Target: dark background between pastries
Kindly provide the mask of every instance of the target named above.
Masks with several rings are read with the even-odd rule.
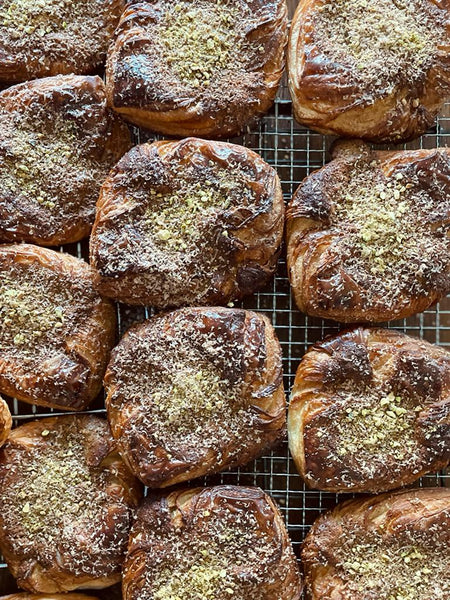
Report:
[[[243,136],[232,140],[256,151],[270,164],[276,168],[282,182],[285,200],[289,200],[300,181],[314,170],[325,164],[329,158],[328,151],[334,138],[310,131],[297,124],[293,119],[289,94],[284,77],[274,108],[259,123]],[[273,496],[281,507],[297,556],[302,541],[312,523],[321,513],[349,495],[307,490],[297,473],[285,442],[276,449],[245,467],[195,481],[192,485],[219,484],[258,485]],[[265,289],[244,301],[241,306],[262,312],[271,319],[282,345],[285,389],[289,393],[299,361],[307,348],[313,343],[340,329],[339,324],[305,316],[296,309],[290,291],[283,251],[275,278]],[[389,323],[387,326],[450,349],[450,295],[438,305],[418,315]],[[404,145],[389,147],[401,149],[433,148],[450,145],[450,103],[448,103],[437,120],[435,126],[419,139]],[[14,427],[36,417],[58,413],[52,410],[32,406],[12,400],[9,403],[14,419]],[[141,321],[154,313],[151,309],[135,308],[117,305],[119,336],[134,322]],[[450,486],[450,470],[422,477],[415,485],[425,487]],[[10,593],[17,589],[0,555],[0,593]],[[65,251],[88,260],[88,243],[84,242],[63,247]],[[117,586],[95,593],[101,598],[108,600],[120,599],[120,591]],[[151,141],[157,136],[132,128],[135,144]],[[90,412],[103,413],[103,395],[93,404]],[[297,0],[288,0],[292,16]]]

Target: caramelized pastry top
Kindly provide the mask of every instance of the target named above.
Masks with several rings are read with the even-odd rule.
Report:
[[[269,321],[256,313],[237,309],[215,308],[186,308],[159,316],[133,328],[126,334],[114,351],[105,377],[106,403],[113,435],[117,439],[121,453],[134,473],[147,485],[152,487],[167,486],[233,465],[246,463],[283,437],[285,424],[285,399],[282,383],[281,350]]]
[[[194,600],[199,597],[214,600],[218,598],[238,600],[299,600],[301,596],[301,583],[295,558],[282,519],[274,502],[258,488],[219,486],[214,488],[179,490],[159,499],[149,499],[140,507],[131,535],[124,571],[123,591],[125,600],[166,600],[176,598]]]
[[[107,67],[107,82],[111,104],[131,121],[165,133],[180,135],[232,136],[236,134],[254,117],[265,112],[273,101],[282,74],[284,50],[287,37],[287,8],[284,0],[148,0],[144,2],[130,2],[116,31],[114,43],[110,51]]]
[[[437,58],[444,50],[443,44],[446,31],[445,11],[437,3],[426,0],[378,0],[372,3],[365,0],[323,0],[317,3],[317,8],[311,15],[311,37],[314,41],[317,55],[323,55],[329,63],[337,64],[337,78],[340,70],[352,70],[355,88],[372,95],[382,95],[391,93],[396,86],[407,84],[411,88],[422,83],[424,73],[434,65]]]
[[[109,352],[114,340],[115,318],[114,310],[110,303],[99,296],[93,286],[93,272],[85,262],[71,256],[25,244],[12,246],[0,245],[0,366],[0,389],[4,392],[29,402],[75,410],[85,407],[98,393]]]
[[[71,590],[98,581],[98,587],[110,585],[119,579],[119,572],[127,542],[132,510],[139,498],[139,487],[118,456],[106,422],[90,415],[58,417],[31,422],[13,430],[8,441],[0,452],[1,509],[0,520],[0,546],[11,570],[21,586],[32,592],[59,592]]]
[[[189,138],[178,142],[159,142],[138,146],[128,153],[113,170],[103,186],[97,207],[97,215],[91,239],[91,262],[100,275],[99,285],[103,292],[124,302],[148,304],[163,307],[191,304],[221,304],[250,293],[267,281],[274,271],[282,236],[284,209],[280,183],[276,172],[255,153],[238,145]]]
[[[129,133],[125,125],[119,123],[107,108],[103,83],[99,77],[70,76],[53,77],[13,86],[0,93],[0,222],[0,241],[30,241],[45,245],[56,245],[79,240],[88,234],[95,215],[95,205],[102,182],[113,165],[129,147]]]
[[[335,509],[318,519],[305,540],[302,555],[309,600],[322,600],[326,598],[364,600],[444,600],[449,597],[450,589],[448,550],[450,539],[450,489],[434,488],[405,491],[349,501],[338,505]]]
[[[12,423],[12,419],[10,411],[8,406],[4,399],[0,396],[0,446],[2,446],[8,437],[11,429]]]
[[[299,307],[308,313],[344,321],[381,321],[405,316],[423,310],[450,290],[450,241],[448,229],[450,210],[450,152],[446,149],[388,152],[371,151],[368,146],[354,142],[341,143],[335,150],[332,162],[305,179],[296,192],[288,210],[288,258],[291,278]]]
[[[379,492],[410,483],[426,472],[446,467],[450,460],[450,425],[447,418],[450,408],[450,354],[444,349],[391,330],[358,328],[327,339],[311,348],[304,357],[297,372],[289,410],[289,430],[290,448],[299,469],[308,484],[315,488],[337,491]]]
[[[396,142],[418,136],[428,128],[450,92],[450,65],[449,42],[450,27],[448,2],[429,0],[381,0],[373,3],[363,0],[300,0],[292,25],[289,48],[289,79],[296,118],[302,123],[324,133],[333,133],[349,137],[359,137],[376,142]]]
[[[100,67],[105,58],[107,48],[124,6],[124,0],[35,0],[4,0],[0,7],[0,81],[22,81],[50,75],[73,73],[88,73]]]

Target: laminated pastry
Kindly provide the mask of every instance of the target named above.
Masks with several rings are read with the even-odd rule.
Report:
[[[200,598],[215,600],[301,600],[302,585],[296,559],[281,515],[273,500],[260,489],[234,486],[219,486],[172,491],[166,496],[147,498],[139,509],[131,532],[123,578],[123,600],[158,600],[180,598],[184,600],[196,600]]]
[[[104,84],[99,77],[67,75],[42,79],[17,85],[0,92],[0,242],[24,241],[49,246],[75,242],[87,236],[94,220],[96,203],[101,185],[110,169],[130,147],[130,135],[127,127],[107,108]]]
[[[450,150],[446,148],[406,151],[373,151],[361,141],[338,142],[332,153],[333,161],[306,178],[297,189],[287,211],[287,256],[289,275],[297,305],[306,314],[347,322],[379,322],[406,317],[425,310],[450,292]]]
[[[446,468],[450,461],[450,353],[444,349],[392,330],[356,328],[326,339],[315,345],[306,353],[299,366],[293,387],[288,419],[289,446],[299,472],[310,487],[335,492],[379,492],[409,484],[428,472]]]
[[[306,538],[303,547],[302,556],[308,600],[447,600],[450,596],[450,580],[449,576],[450,558],[450,488],[423,488],[351,500],[340,504],[333,510],[320,517],[315,523]]]
[[[282,239],[284,222],[284,205],[280,181],[275,170],[252,151],[237,145],[190,138],[179,141],[138,145],[122,158],[103,184],[97,206],[97,213],[90,242],[91,263],[98,273],[98,285],[101,293],[127,304],[152,305],[161,308],[200,304],[224,304],[252,293],[268,282],[274,273]]]
[[[300,0],[292,25],[289,43],[288,62],[289,82],[295,117],[301,123],[320,132],[360,138],[375,142],[398,142],[419,136],[426,131],[450,94],[450,6],[448,0],[378,0],[374,3],[363,0]]]
[[[273,328],[267,318],[251,311],[222,308],[186,308],[155,317],[130,329],[114,350],[105,377],[106,403],[108,418],[121,455],[133,473],[149,487],[163,487],[222,470],[227,467],[242,465],[257,457],[284,437],[286,404],[282,378],[281,349]]]
[[[84,588],[105,588],[119,581],[133,512],[141,497],[141,485],[130,473],[118,454],[106,421],[90,415],[69,415],[33,421],[14,429],[5,445],[0,451],[0,549],[20,587],[34,593],[58,593]]]
[[[94,275],[92,270],[83,260],[61,253],[27,244],[17,245],[0,245],[0,392],[30,403],[67,410],[84,410],[101,390],[103,377],[115,336],[115,309],[109,301],[100,297],[94,287]]]
[[[244,127],[265,113],[273,103],[284,67],[284,52],[287,40],[287,9],[285,0],[229,0],[225,2],[213,0],[131,0],[122,16],[108,54],[106,77],[109,102],[116,111],[131,122],[158,132],[175,136],[230,137],[242,131]]]
[[[83,74],[99,69],[104,63],[109,42],[125,5],[125,0],[38,0],[34,2],[27,0],[2,0],[0,7],[0,82],[17,82],[47,76],[72,73]]]
[[[11,430],[12,424],[12,419],[10,411],[8,406],[4,399],[0,397],[0,446],[2,446],[8,437]]]

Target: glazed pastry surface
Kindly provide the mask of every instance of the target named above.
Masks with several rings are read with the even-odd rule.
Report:
[[[106,422],[91,415],[70,415],[31,422],[14,429],[0,453],[0,479],[2,494],[0,501],[0,549],[19,586],[33,593],[59,593],[82,588],[105,588],[120,580],[120,571],[126,548],[133,510],[140,499],[141,492],[139,483],[128,471],[118,454]]]
[[[181,597],[185,600],[194,600],[199,597],[215,599],[256,600],[300,600],[302,588],[299,571],[281,515],[273,500],[260,489],[232,486],[178,490],[158,498],[148,498],[140,508],[132,530],[124,569],[123,590],[124,600],[161,600],[167,598]]]
[[[107,107],[104,85],[99,77],[67,75],[47,78],[10,87],[0,93],[0,242],[24,241],[46,246],[65,244],[80,240],[89,234],[95,215],[95,207],[101,185],[111,168],[130,147],[129,129],[115,117]]]
[[[289,409],[288,425],[290,450],[300,473],[310,487],[337,492],[379,492],[409,484],[428,472],[445,469],[450,461],[450,353],[444,349],[392,330],[356,328],[325,339],[312,347],[303,358],[297,371]]]
[[[405,600],[446,600],[450,593],[449,565],[450,523],[450,490],[445,488],[414,489],[344,502],[317,520],[305,540],[302,555],[308,600],[389,600],[393,598]]]
[[[251,150],[238,145],[189,138],[179,141],[162,141],[135,147],[119,161],[103,185],[97,207],[97,214],[90,242],[91,263],[98,273],[98,286],[103,294],[125,303],[149,305],[164,308],[187,305],[224,304],[252,293],[268,282],[275,272],[284,227],[284,205],[280,181],[276,171]]]
[[[226,2],[211,0],[148,0],[144,2],[131,1],[123,14],[108,56],[106,78],[110,105],[125,118],[135,124],[166,134],[178,136],[232,137],[270,108],[276,95],[284,64],[284,52],[287,39],[287,9],[285,0],[230,0]]]
[[[91,73],[101,67],[104,63],[109,42],[125,5],[124,0],[40,0],[33,2],[26,0],[4,0],[0,7],[0,81],[15,82],[60,74],[82,74]]]
[[[292,24],[289,44],[288,63],[289,81],[295,117],[300,123],[323,133],[362,138],[375,142],[397,143],[421,135],[432,125],[435,117],[450,94],[450,5],[448,0],[378,0],[374,3],[363,0],[300,0]]]
[[[341,142],[335,144],[331,162],[309,176],[300,184],[287,210],[287,256],[289,275],[297,305],[305,314],[347,322],[379,322],[403,318],[425,310],[450,292],[450,247],[449,226],[450,204],[450,151],[446,148],[400,151],[375,151],[359,141]]]
[[[110,302],[100,297],[94,288],[94,274],[91,268],[82,260],[69,255],[27,244],[15,245],[0,245],[0,392],[32,404],[57,408],[64,410],[83,410],[96,398],[102,386],[102,380],[114,341],[116,320],[114,308]]]
[[[120,452],[132,471],[149,487],[164,487],[249,462],[284,438],[286,403],[282,380],[281,349],[275,333],[268,319],[252,311],[222,308],[186,308],[158,316],[130,329],[114,350],[105,376],[106,402],[108,418]]]

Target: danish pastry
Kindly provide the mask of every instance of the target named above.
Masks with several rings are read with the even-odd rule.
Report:
[[[100,78],[69,75],[43,79],[14,86],[0,93],[0,242],[25,241],[47,246],[75,242],[87,236],[94,220],[96,203],[101,184],[112,166],[130,147],[129,130],[107,109],[104,85]]]
[[[136,147],[123,157],[102,186],[90,243],[91,264],[98,271],[98,283],[101,293],[128,304],[152,305],[161,308],[200,304],[224,304],[252,293],[267,283],[275,270],[283,233],[284,205],[280,182],[275,170],[252,151],[240,146],[189,138],[181,141],[146,144]]]
[[[372,321],[377,322],[403,318],[426,309],[450,292],[450,150],[446,148],[395,152],[373,151],[363,143],[353,141],[336,144],[331,162],[305,179],[299,186],[287,211],[287,257],[289,274],[296,302],[300,310],[310,315],[346,322]]]
[[[3,0],[0,6],[0,81],[17,82],[46,76],[75,73],[82,74],[89,73],[101,67],[104,62],[108,45],[125,4],[125,0],[40,0],[33,2],[26,0]]]
[[[115,336],[115,312],[111,303],[98,295],[94,288],[93,270],[82,260],[51,250],[24,244],[20,245],[0,245],[0,392],[27,402],[67,410],[83,410],[95,398],[101,389],[103,376]]]
[[[418,136],[426,131],[450,94],[450,8],[447,0],[378,0],[374,3],[363,0],[300,0],[291,28],[288,62],[289,81],[295,117],[301,123],[320,132],[361,138],[376,142],[397,142]]]
[[[10,595],[1,597],[0,600],[97,600],[91,596],[87,596],[83,594],[58,594],[54,595],[44,594],[45,595],[37,594],[39,595],[24,593],[18,593]]]
[[[308,600],[401,600],[444,600],[450,597],[449,559],[450,531],[450,490],[443,488],[423,488],[410,490],[344,502],[318,519],[305,539],[302,554]]]
[[[268,318],[250,311],[221,308],[186,308],[156,317],[131,329],[114,350],[105,376],[106,402],[108,418],[121,455],[133,473],[149,487],[163,487],[237,465],[242,465],[259,456],[268,448],[284,437],[286,404],[282,381],[281,348]]]
[[[307,352],[299,366],[293,387],[288,419],[289,445],[298,470],[310,487],[339,492],[378,492],[409,484],[425,473],[445,468],[450,461],[450,353],[436,346],[391,330],[358,328],[327,339],[315,345]]]
[[[273,103],[284,67],[284,52],[287,40],[287,9],[285,0],[229,0],[225,2],[213,0],[132,0],[123,14],[108,55],[106,77],[109,102],[117,112],[133,123],[166,134],[179,136],[230,137],[237,134],[247,125],[267,111]]]
[[[140,485],[128,471],[118,454],[106,422],[91,415],[69,415],[30,422],[13,430],[6,444],[0,451],[0,481],[2,493],[0,499],[0,548],[19,586],[33,593],[58,593],[83,588],[104,588],[120,580],[120,572],[125,552],[133,510],[141,497]]]
[[[8,406],[4,399],[0,397],[0,446],[2,446],[8,437],[11,430],[12,423],[12,419],[10,411]]]
[[[178,598],[193,600],[199,598],[245,600],[300,600],[302,585],[295,557],[281,515],[273,500],[260,489],[234,486],[176,490],[165,497],[146,499],[138,511],[136,520],[132,528],[123,577],[123,600],[157,600]]]

